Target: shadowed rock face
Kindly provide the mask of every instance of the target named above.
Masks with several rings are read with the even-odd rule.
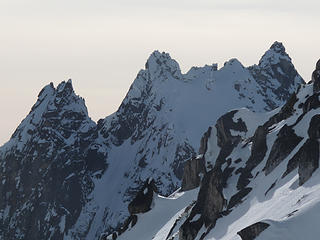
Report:
[[[209,138],[211,134],[212,127],[209,127],[207,131],[202,137],[200,143],[199,154],[205,154],[207,150],[207,143]]]
[[[201,178],[200,178],[199,174],[205,174],[206,170],[205,167],[205,163],[203,155],[206,153],[207,149],[207,144],[209,137],[210,137],[212,128],[210,126],[209,128],[206,133],[205,133],[201,139],[200,143],[199,154],[202,155],[201,157],[193,158],[187,161],[186,162],[184,166],[183,173],[181,189],[183,191],[185,191],[193,189],[199,186]]]
[[[311,120],[308,131],[309,138],[303,146],[299,156],[299,165],[298,163],[299,169],[298,168],[299,177],[299,184],[301,185],[305,183],[311,176],[314,171],[319,167],[319,144],[318,140],[320,139],[320,115],[314,115]]]
[[[186,162],[184,167],[184,171],[181,188],[182,191],[187,191],[195,188],[199,186],[201,178],[200,178],[199,174],[204,174],[206,170],[205,171],[205,167],[204,158],[203,157],[198,159],[196,158],[194,158]]]
[[[313,116],[310,122],[310,125],[308,130],[308,134],[311,140],[312,139],[320,139],[320,115],[317,115]]]
[[[136,196],[128,206],[129,213],[131,214],[131,215],[140,213],[144,213],[150,210],[151,209],[151,205],[153,200],[154,192],[157,192],[157,189],[154,180],[147,180],[144,185],[142,189],[138,192]]]
[[[297,136],[292,128],[286,125],[282,127],[282,128],[279,132],[277,136],[278,136],[276,140],[273,145],[266,164],[265,168],[265,174],[267,175],[281,163],[291,152],[298,144],[302,139],[302,138]]]
[[[303,105],[303,112],[305,113],[311,110],[312,109],[318,109],[316,108],[320,107],[320,103],[319,98],[320,93],[314,93],[312,96],[308,97],[304,104]]]
[[[305,183],[311,176],[314,171],[319,167],[319,145],[318,141],[320,137],[319,133],[320,131],[320,115],[314,115],[311,120],[308,131],[309,138],[306,141],[296,154],[290,159],[287,165],[287,169],[285,173],[281,176],[284,177],[298,167],[299,179],[299,184],[301,185]]]
[[[215,169],[213,169],[206,174],[202,180],[201,185],[196,204],[193,208],[189,217],[184,223],[181,227],[179,231],[179,239],[184,240],[193,240],[203,225],[207,227],[214,227],[217,219],[219,218],[225,204],[225,200],[221,191],[222,191],[220,180],[221,177]],[[197,220],[192,222],[192,219],[198,214],[202,216]]]
[[[259,126],[256,130],[252,140],[252,143],[251,154],[244,168],[239,171],[242,171],[237,184],[237,188],[240,190],[244,188],[249,184],[250,180],[253,176],[252,176],[251,172],[264,158],[267,151],[266,137],[268,132],[265,126]]]
[[[254,224],[249,226],[242,230],[237,233],[241,238],[243,240],[252,240],[256,239],[257,236],[271,225],[262,222],[258,222]]]
[[[316,68],[312,74],[312,80],[314,83],[314,87],[313,85],[314,89],[313,87],[314,92],[319,92],[320,90],[320,61],[319,59],[316,65]]]
[[[2,149],[0,169],[0,178],[5,179],[0,186],[0,209],[10,205],[9,219],[0,219],[0,229],[7,229],[0,235],[5,239],[49,239],[51,235],[53,239],[62,239],[64,234],[76,221],[79,215],[86,198],[86,194],[92,190],[93,183],[89,175],[96,170],[102,170],[106,168],[104,157],[96,158],[95,150],[90,146],[95,130],[96,125],[88,116],[84,101],[74,93],[71,81],[60,83],[56,89],[52,84],[45,87],[40,93],[37,101],[26,118],[21,123],[10,140]],[[64,222],[60,231],[57,227],[60,222]],[[91,149],[91,155],[86,154],[86,149]],[[94,158],[90,166],[86,165]],[[16,223],[10,225],[10,221]]]
[[[299,173],[299,185],[301,185],[305,183],[311,176],[314,171],[319,167],[319,144],[317,140],[308,139],[304,145],[301,152],[300,153],[298,173]]]
[[[229,112],[218,119],[216,125],[217,132],[218,146],[222,147],[231,142],[231,143],[236,141],[237,136],[232,136],[230,130],[233,130],[243,132],[247,132],[247,127],[243,121],[241,120],[243,119],[238,119],[237,122],[232,121],[234,116],[237,112],[236,110],[234,111]]]

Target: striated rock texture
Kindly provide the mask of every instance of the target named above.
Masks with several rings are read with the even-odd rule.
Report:
[[[263,222],[259,222],[254,224],[253,224],[242,230],[238,232],[238,234],[241,238],[243,240],[252,240],[256,239],[257,236],[271,225],[268,224]]]

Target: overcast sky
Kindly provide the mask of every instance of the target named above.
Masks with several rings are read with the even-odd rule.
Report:
[[[319,31],[320,21],[320,2],[316,0],[297,1],[293,0],[220,0],[117,0],[0,0],[0,79],[1,83],[0,94],[0,145],[7,141],[17,126],[30,110],[43,86],[51,82],[56,84],[71,77],[77,94],[85,98],[89,113],[93,120],[106,117],[117,109],[139,70],[143,67],[149,55],[155,50],[165,51],[178,61],[184,73],[192,66],[201,66],[218,62],[220,66],[227,60],[236,57],[246,66],[257,63],[262,55],[275,40],[283,42],[299,73],[308,81],[316,61],[320,56],[320,35]]]

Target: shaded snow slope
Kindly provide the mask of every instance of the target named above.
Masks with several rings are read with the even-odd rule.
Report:
[[[88,236],[97,238],[102,228],[98,223],[103,222],[106,229],[110,226],[114,227],[128,216],[127,205],[143,182],[150,177],[155,179],[161,194],[168,195],[180,186],[185,161],[196,155],[199,148],[199,141],[202,135],[210,125],[214,124],[218,117],[230,109],[245,107],[253,111],[260,112],[271,110],[280,105],[288,98],[290,93],[294,92],[303,81],[292,65],[291,60],[285,51],[281,43],[276,42],[266,53],[262,64],[253,67],[254,71],[258,71],[260,75],[254,74],[252,68],[245,68],[236,58],[226,62],[224,66],[218,70],[216,65],[192,68],[185,74],[181,73],[178,63],[167,54],[156,51],[150,56],[146,64],[146,69],[140,71],[117,112],[106,118],[98,123],[100,141],[107,147],[109,169],[101,179],[96,182],[97,187],[94,191],[93,203],[102,214],[97,214]],[[285,80],[279,77],[281,73],[288,74],[289,78]],[[118,182],[118,187],[113,186],[113,182]],[[101,185],[107,190],[101,192]],[[286,87],[281,83],[286,82]],[[286,62],[285,67],[281,64]],[[281,51],[277,51],[280,46]]]
[[[319,92],[314,92],[314,84],[303,85],[297,94],[292,96],[288,102],[281,108],[269,113],[253,113],[245,109],[230,112],[219,119],[216,125],[212,127],[211,134],[207,141],[208,147],[203,159],[207,165],[207,171],[203,179],[219,177],[211,184],[203,180],[200,186],[200,190],[196,202],[180,224],[178,228],[174,226],[173,218],[160,228],[156,225],[143,231],[142,226],[145,214],[140,216],[136,225],[127,234],[125,239],[131,239],[130,232],[140,235],[135,231],[139,231],[150,234],[142,239],[210,239],[241,240],[239,232],[247,228],[255,229],[251,233],[259,233],[256,223],[264,223],[269,226],[257,236],[243,239],[277,239],[294,240],[303,239],[310,240],[317,239],[319,235],[319,229],[314,225],[317,221],[320,202],[319,142],[320,110]],[[219,192],[226,201],[219,212],[212,212],[212,223],[206,224],[205,220],[207,212],[202,212],[201,208],[209,205],[208,211],[213,211],[218,204],[215,200],[209,202],[210,194],[215,199],[219,198]],[[148,219],[156,219],[158,213],[152,209],[148,213]],[[236,131],[234,129],[242,123],[246,125],[246,129]],[[168,238],[157,236],[154,232],[160,232]],[[201,192],[207,193],[204,199]],[[218,191],[212,191],[215,186]],[[223,159],[220,157],[227,152]],[[225,123],[222,130],[221,123]],[[179,208],[175,212],[178,216]],[[233,142],[226,141],[231,138]],[[220,135],[223,130],[225,135]],[[118,239],[123,239],[121,234]],[[171,229],[175,230],[173,235]],[[201,201],[201,206],[197,204]],[[164,211],[164,215],[168,214]]]

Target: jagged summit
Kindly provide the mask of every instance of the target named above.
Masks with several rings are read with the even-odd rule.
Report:
[[[266,67],[269,65],[274,65],[278,64],[282,61],[291,62],[291,58],[289,56],[286,52],[284,45],[280,42],[276,42],[278,41],[274,42],[270,48],[262,57],[259,62],[259,66],[262,67]]]
[[[7,149],[13,146],[16,146],[18,150],[22,150],[26,143],[33,140],[40,129],[48,128],[59,129],[62,131],[62,136],[64,136],[66,132],[71,131],[79,130],[82,120],[92,128],[96,124],[89,118],[87,108],[85,105],[84,99],[75,94],[73,88],[71,78],[67,81],[63,81],[55,88],[52,82],[42,89],[38,95],[38,98],[36,102],[32,107],[29,113],[21,123],[11,137],[10,141],[1,149]],[[78,120],[80,124],[75,124]]]
[[[282,42],[275,41],[271,46],[270,49],[274,50],[275,52],[284,54],[286,51],[284,46]]]
[[[184,170],[182,189],[167,198],[155,196],[151,210],[143,214],[132,213],[124,228],[104,238],[121,240],[134,239],[156,239],[187,240],[202,239],[213,240],[218,239],[225,240],[229,239],[255,240],[285,239],[283,240],[304,239],[312,240],[318,238],[320,230],[313,226],[320,208],[320,174],[319,165],[320,116],[319,87],[316,80],[307,84],[302,84],[298,91],[294,93],[282,107],[274,111],[262,113],[254,113],[244,108],[230,111],[223,115],[217,120],[215,125],[211,126],[201,139],[201,147],[197,156],[187,161]],[[146,197],[141,202],[147,203],[148,198]]]
[[[161,53],[157,50],[150,55],[145,65],[146,70],[151,74],[151,78],[154,79],[156,78],[167,79],[170,75],[175,78],[180,78],[181,76],[181,72],[179,64],[173,59],[172,59],[168,53],[163,52]]]
[[[254,65],[248,68],[251,73],[262,88],[263,94],[268,95],[273,99],[280,100],[288,99],[293,91],[294,87],[295,89],[301,84],[306,83],[298,73],[293,64],[290,57],[286,52],[283,44],[279,42],[275,42],[265,54],[261,58],[258,65]],[[269,106],[274,109],[275,105],[271,102],[269,102]]]

